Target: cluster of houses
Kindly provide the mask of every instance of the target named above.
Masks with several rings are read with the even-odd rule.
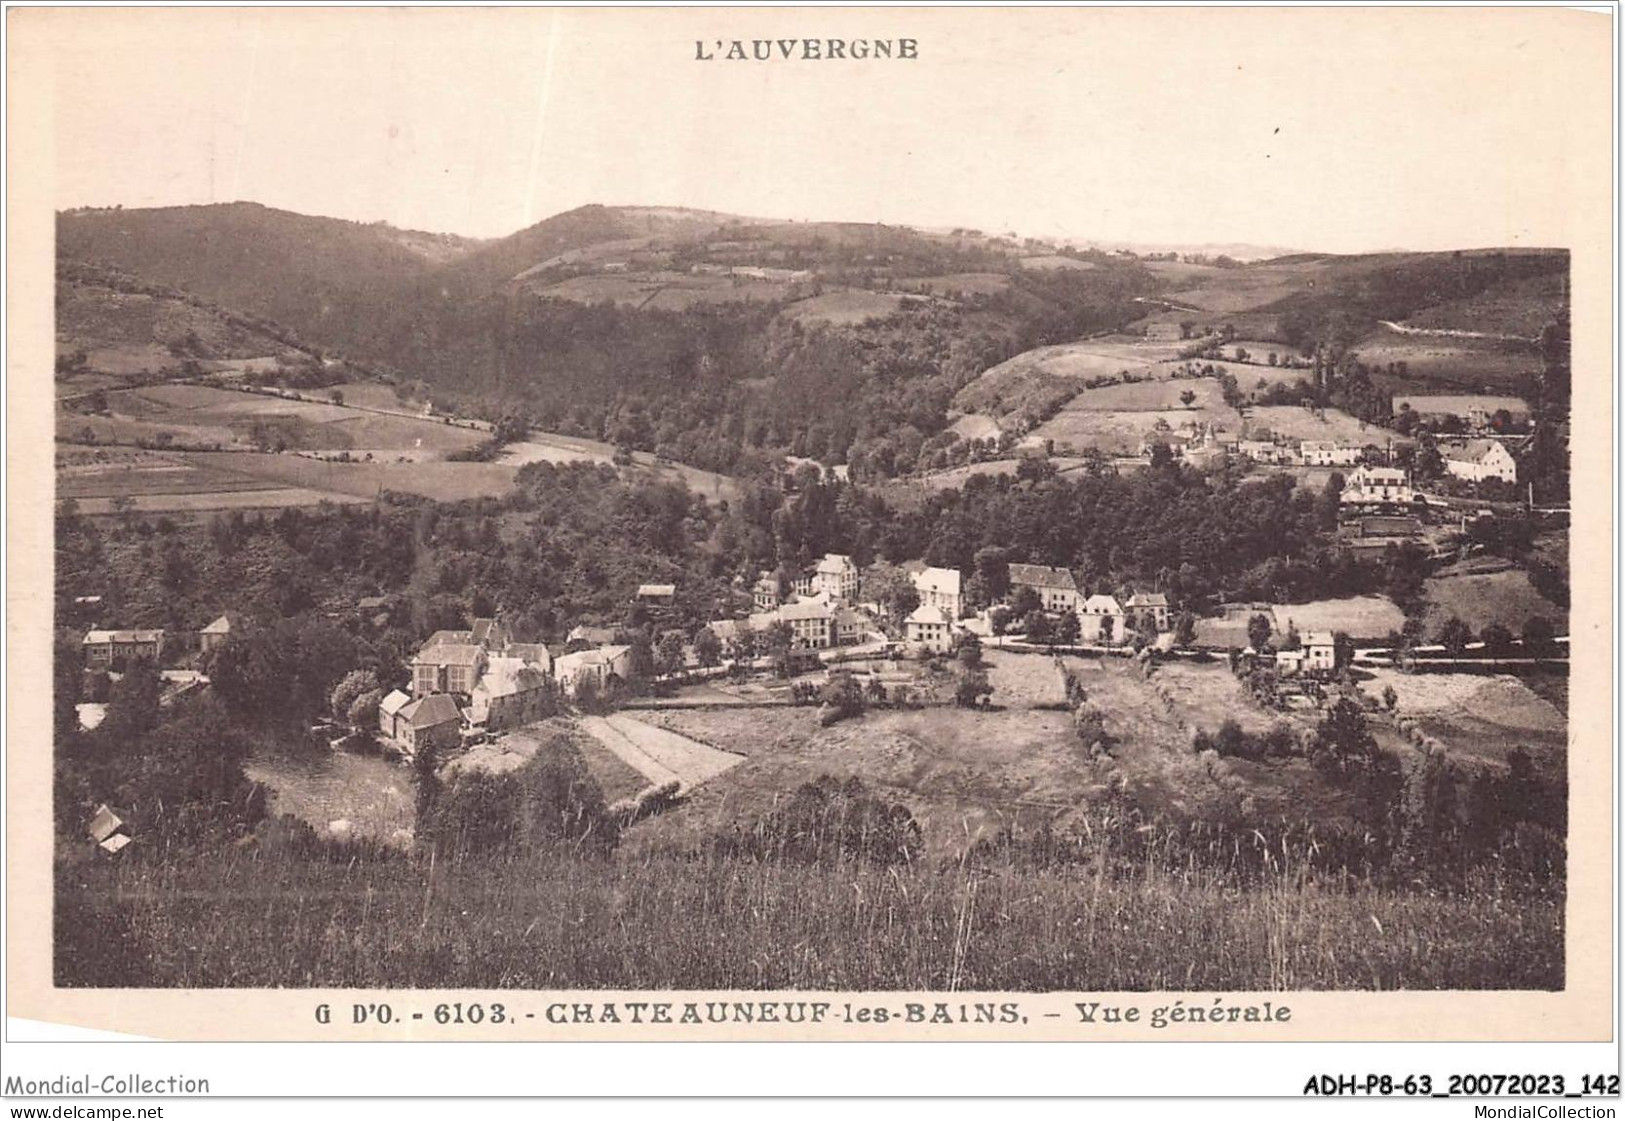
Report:
[[[548,714],[555,692],[573,698],[589,687],[602,691],[630,675],[630,646],[609,644],[613,633],[587,635],[581,627],[571,633],[571,646],[605,640],[555,657],[544,644],[516,642],[501,619],[479,617],[468,630],[441,630],[430,636],[411,660],[411,691],[393,690],[379,705],[379,734],[410,754],[427,744],[448,747],[532,722]]]
[[[83,637],[81,644],[86,666],[93,669],[108,669],[127,661],[139,659],[161,662],[167,652],[209,653],[230,638],[233,624],[229,615],[222,615],[199,631],[170,633],[162,629],[90,629]]]
[[[1005,602],[1013,603],[1027,590],[1035,595],[1042,610],[1051,615],[1075,615],[1079,624],[1079,642],[1104,645],[1128,643],[1134,635],[1150,628],[1159,633],[1171,631],[1172,619],[1168,598],[1161,592],[1134,592],[1125,601],[1103,591],[1085,597],[1069,569],[1013,562],[1009,567],[1009,587]],[[959,571],[928,567],[913,578],[921,603],[905,622],[905,636],[910,646],[944,654],[952,649],[961,631],[979,629],[972,623],[961,623],[963,602]]]
[[[813,650],[860,644],[873,631],[872,619],[857,607],[860,588],[859,570],[849,555],[827,554],[814,565],[790,577],[783,585],[776,574],[763,572],[752,588],[752,612],[745,620],[723,620],[711,623],[710,628],[724,644],[737,641],[745,631],[761,633],[782,622],[790,628],[792,649]]]

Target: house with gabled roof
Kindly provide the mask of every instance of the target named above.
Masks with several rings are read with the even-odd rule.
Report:
[[[393,741],[400,739],[399,716],[401,710],[411,702],[412,697],[407,693],[395,688],[380,701],[378,713],[379,733],[385,738]]]
[[[443,749],[453,749],[461,744],[462,713],[451,696],[443,692],[420,697],[401,707],[397,713],[395,742],[414,754],[428,746]]]
[[[824,556],[815,566],[813,575],[814,591],[821,591],[833,600],[852,601],[858,597],[860,580],[858,569],[850,556],[830,553]]]
[[[1491,439],[1475,439],[1467,441],[1440,443],[1438,449],[1446,470],[1453,476],[1471,481],[1481,481],[1494,478],[1513,484],[1517,481],[1517,462],[1503,442]]]
[[[1321,672],[1330,673],[1336,669],[1336,641],[1333,633],[1329,631],[1311,631],[1301,635],[1301,647],[1304,653],[1303,669],[1309,672]]]
[[[1023,588],[1030,588],[1038,595],[1044,610],[1051,612],[1076,612],[1081,599],[1072,573],[1067,569],[1040,565],[1011,563],[1008,567],[1011,599]]]
[[[601,691],[629,675],[631,666],[630,647],[625,645],[601,647],[560,656],[553,662],[553,672],[559,687],[564,694],[571,697],[576,696],[584,681],[590,681]]]
[[[905,619],[905,636],[908,643],[917,648],[937,653],[947,653],[951,651],[954,643],[955,619],[945,608],[922,604]]]
[[[467,715],[470,723],[491,730],[517,727],[549,715],[551,696],[550,677],[530,661],[510,654],[492,657],[471,694]]]
[[[1143,620],[1148,620],[1158,632],[1170,630],[1170,610],[1167,598],[1163,593],[1145,593],[1137,592],[1130,597],[1124,609],[1130,627],[1136,630],[1140,629]]]
[[[933,567],[927,567],[913,576],[913,582],[919,597],[921,606],[939,608],[946,612],[952,620],[957,620],[962,613],[963,604],[961,574],[958,570]]]
[[[836,609],[827,598],[818,597],[798,600],[782,606],[776,612],[778,620],[787,623],[791,627],[793,648],[822,649],[833,645]]]
[[[200,652],[206,654],[223,645],[232,636],[233,622],[229,614],[222,615],[198,631],[198,648]]]
[[[89,630],[81,642],[87,665],[95,667],[107,667],[119,659],[140,658],[156,660],[162,656],[165,645],[165,631],[161,629],[129,629],[125,630]]]

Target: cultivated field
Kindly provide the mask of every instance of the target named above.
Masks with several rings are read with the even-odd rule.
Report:
[[[240,452],[236,453],[192,453],[195,462],[223,467],[293,487],[370,500],[383,491],[396,491],[441,501],[500,496],[513,485],[514,468],[495,463],[455,462],[360,463],[333,462],[289,454]],[[219,455],[226,455],[230,458],[221,462]]]
[[[1319,262],[1300,262],[1280,265],[1256,265],[1243,269],[1217,269],[1199,278],[1195,284],[1170,294],[1170,298],[1210,313],[1241,312],[1265,307],[1303,290],[1310,280],[1326,268]]]

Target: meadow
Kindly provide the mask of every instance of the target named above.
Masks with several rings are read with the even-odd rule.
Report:
[[[1298,989],[1560,989],[1563,984],[1563,906],[1557,899],[1529,899],[1508,907],[1494,887],[1465,896],[1396,892],[1312,873],[1301,851],[1269,856],[1270,873],[1248,885],[1196,866],[1167,867],[1153,846],[1143,862],[1111,868],[1104,859],[1043,871],[1005,860],[942,866],[847,864],[815,866],[658,854],[609,861],[561,852],[512,861],[330,860],[250,847],[215,855],[57,864],[55,981],[60,986],[353,988],[938,990],[945,991],[1278,991]]]
[[[1451,617],[1461,618],[1477,634],[1489,625],[1501,625],[1515,635],[1520,634],[1525,623],[1532,617],[1544,617],[1552,623],[1558,635],[1568,632],[1568,611],[1545,598],[1532,586],[1526,571],[1508,567],[1498,572],[1461,572],[1435,575],[1425,581],[1425,592],[1428,603],[1426,622],[1430,634]]]

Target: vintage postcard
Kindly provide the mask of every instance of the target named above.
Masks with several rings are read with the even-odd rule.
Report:
[[[1613,959],[1612,17],[1576,9],[1344,8],[23,9],[9,11],[7,1013],[171,1040],[1600,1040],[1611,1034]]]

